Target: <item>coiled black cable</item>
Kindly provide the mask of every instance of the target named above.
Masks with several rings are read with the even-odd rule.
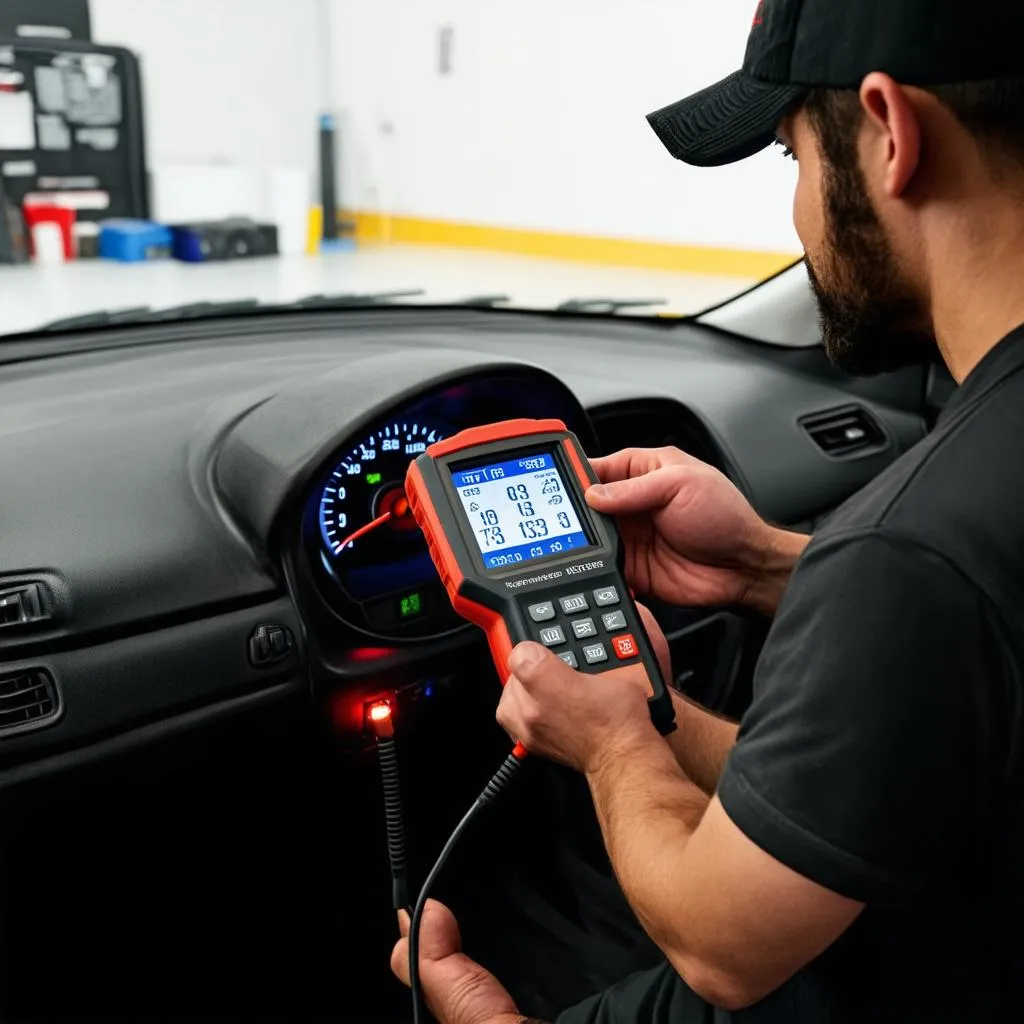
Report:
[[[451,834],[425,881],[419,894],[411,919],[409,935],[409,970],[413,1009],[413,1023],[420,1024],[424,1019],[424,1009],[419,970],[419,936],[422,919],[429,893],[462,835],[478,813],[494,801],[517,774],[522,762],[517,755],[509,755],[499,768]]]
[[[383,784],[388,852],[392,882],[392,898],[394,910],[410,910],[407,857],[399,772],[396,748],[392,737],[378,737],[377,746]]]

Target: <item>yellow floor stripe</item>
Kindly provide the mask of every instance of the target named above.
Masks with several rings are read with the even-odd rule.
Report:
[[[534,256],[658,270],[696,273],[759,279],[777,272],[798,258],[795,254],[723,249],[554,233],[364,212],[347,213],[343,218],[355,224],[357,239],[362,243],[388,243],[445,246],[480,249]],[[313,209],[310,220],[310,251],[315,253],[321,220],[320,209]]]

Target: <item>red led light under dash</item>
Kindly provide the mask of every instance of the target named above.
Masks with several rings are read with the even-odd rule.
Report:
[[[366,706],[365,715],[369,725],[379,741],[384,740],[389,740],[394,736],[394,731],[392,718],[393,710],[391,703],[386,700],[378,700]]]
[[[392,714],[392,707],[386,702],[380,702],[370,706],[368,713],[369,717],[372,722],[378,723],[386,721],[390,719]]]

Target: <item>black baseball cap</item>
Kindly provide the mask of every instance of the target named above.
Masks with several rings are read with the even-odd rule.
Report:
[[[924,86],[1024,76],[1024,0],[762,0],[757,5],[742,70],[703,91],[649,115],[649,123],[675,158],[696,166],[718,166],[745,159],[773,143],[779,122],[800,103],[811,87],[858,89],[869,72],[886,72],[902,84]]]

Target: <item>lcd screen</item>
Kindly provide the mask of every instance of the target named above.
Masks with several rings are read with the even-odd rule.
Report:
[[[499,569],[592,546],[555,457],[549,452],[452,471],[452,479],[486,569]]]

